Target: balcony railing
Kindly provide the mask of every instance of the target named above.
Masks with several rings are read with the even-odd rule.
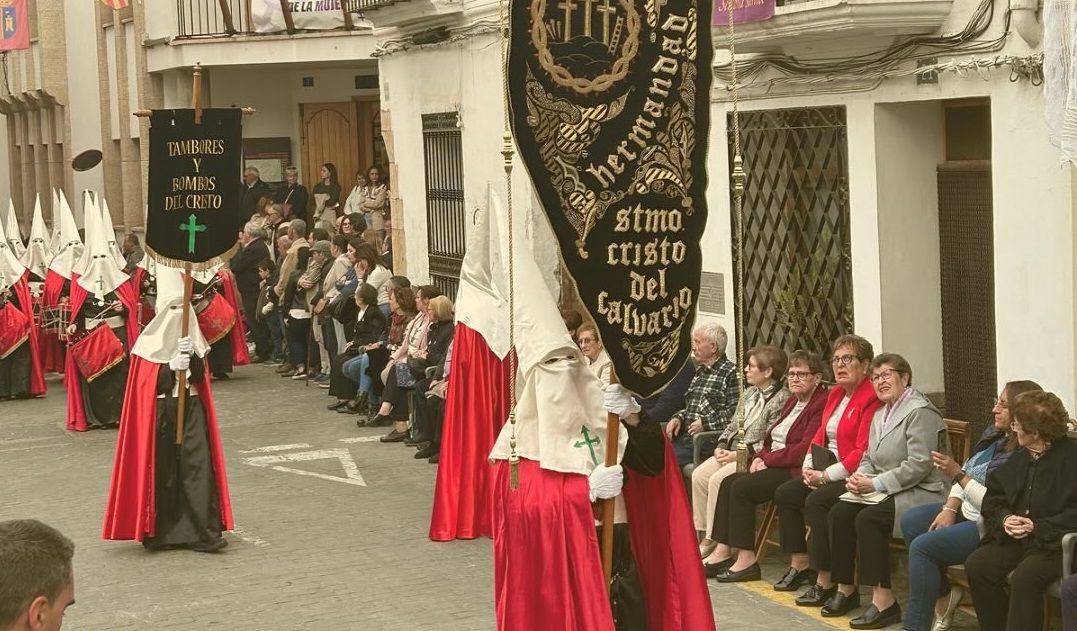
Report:
[[[228,37],[239,34],[246,35],[262,35],[267,33],[257,30],[250,9],[251,0],[176,0],[177,32],[177,39]],[[352,30],[365,23],[363,11],[385,4],[387,0],[341,0],[341,21],[339,26],[331,30]],[[294,20],[287,1],[281,1],[284,23],[280,32],[294,33],[306,31],[301,24],[297,25]]]

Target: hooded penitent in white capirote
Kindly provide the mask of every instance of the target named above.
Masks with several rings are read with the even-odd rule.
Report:
[[[14,254],[8,243],[5,232],[0,225],[0,292],[5,291],[12,285],[19,281],[25,272],[25,268],[19,260]]]
[[[6,241],[16,257],[21,257],[25,250],[25,246],[22,240],[21,232],[15,211],[13,201],[10,199],[4,221],[4,229],[6,236]]]
[[[604,461],[607,416],[600,383],[566,329],[555,301],[541,276],[529,243],[520,235],[516,235],[513,262],[515,277],[514,341],[519,363],[519,390],[517,399],[515,428],[518,456],[538,462],[542,468],[553,471],[586,475]],[[491,260],[499,260],[502,253],[507,254],[507,230],[500,227],[498,219],[503,213],[499,198],[491,189],[486,220],[490,228],[488,241]],[[510,455],[509,439],[514,428],[506,421],[490,455],[490,459],[508,459]],[[618,462],[627,442],[627,432],[619,432]],[[506,273],[507,266],[488,267],[491,277]],[[498,280],[492,285],[504,287],[507,295],[508,283]],[[489,347],[496,352],[495,343],[487,339]]]
[[[53,255],[50,246],[50,238],[46,230],[39,195],[36,200],[34,213],[28,245],[25,252],[20,258],[21,263],[33,274],[44,280]]]
[[[183,273],[180,269],[158,265],[156,269],[157,275],[157,310],[155,316],[142,331],[132,350],[131,354],[156,363],[167,363],[178,354],[178,340],[182,337]],[[197,324],[197,319],[192,312],[189,317],[188,336],[192,341],[194,354],[204,358],[210,347]]]
[[[122,266],[118,266],[111,252],[100,209],[87,194],[85,210],[87,243],[81,257],[73,268],[73,273],[79,275],[78,284],[98,300],[102,300],[106,295],[119,287],[130,278],[122,270]]]
[[[81,257],[84,247],[71,209],[61,189],[58,193],[58,212],[54,214],[54,218],[52,250],[54,254],[48,268],[66,279],[70,279],[74,267]]]
[[[126,260],[116,236],[113,221],[104,195],[95,195],[96,204],[99,209],[101,224],[105,232],[107,242],[113,257],[122,270],[126,265]]]

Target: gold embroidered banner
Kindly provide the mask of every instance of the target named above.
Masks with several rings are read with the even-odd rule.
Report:
[[[688,359],[701,271],[700,239],[706,223],[705,165],[709,120],[709,92],[711,77],[711,0],[512,0],[508,83],[512,125],[517,147],[560,244],[562,256],[599,331],[622,384],[643,397],[663,389]]]

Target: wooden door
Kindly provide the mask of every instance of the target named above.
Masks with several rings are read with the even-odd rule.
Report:
[[[303,158],[302,181],[310,190],[318,182],[321,165],[330,162],[336,166],[341,187],[341,203],[354,185],[354,173],[363,165],[360,161],[359,139],[362,134],[355,101],[335,103],[302,103],[302,152]]]

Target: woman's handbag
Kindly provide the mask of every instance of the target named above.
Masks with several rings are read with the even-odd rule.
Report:
[[[393,366],[396,374],[397,386],[403,388],[413,388],[416,382],[416,378],[413,374],[409,365],[405,363],[398,363]]]

